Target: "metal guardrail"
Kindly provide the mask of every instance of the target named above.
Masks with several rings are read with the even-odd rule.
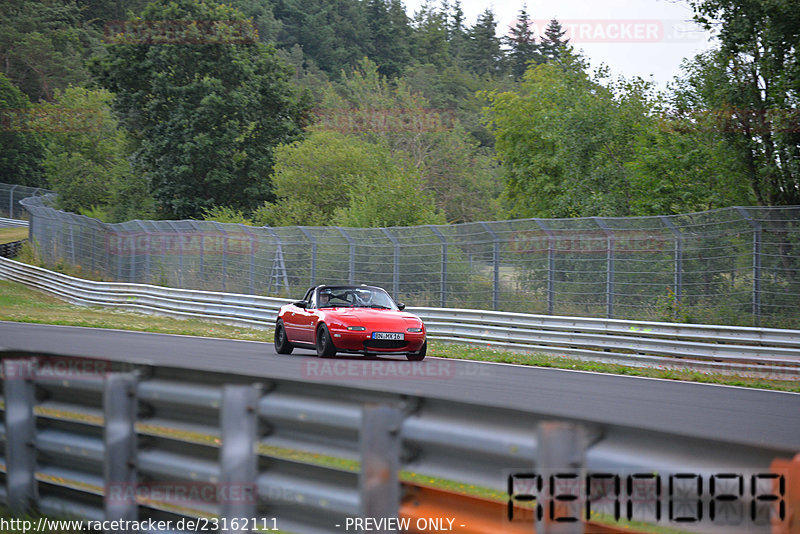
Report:
[[[29,227],[29,222],[25,220],[12,219],[8,218],[0,217],[0,227]]]
[[[579,522],[568,524],[533,520],[523,498],[536,494],[533,504],[549,514],[583,518],[587,504],[613,518],[616,505],[646,523],[669,523],[686,531],[770,533],[770,518],[784,505],[784,518],[778,523],[792,533],[798,511],[797,496],[777,488],[781,475],[792,484],[800,469],[800,457],[791,462],[800,445],[786,428],[777,447],[769,436],[725,431],[727,442],[719,442],[719,429],[713,425],[693,431],[668,424],[661,432],[593,419],[586,407],[574,409],[549,407],[532,401],[525,410],[483,405],[468,386],[472,379],[449,375],[456,398],[401,394],[400,380],[346,385],[269,374],[257,376],[128,363],[114,359],[115,348],[108,344],[109,361],[33,357],[17,352],[0,354],[3,369],[4,423],[0,428],[0,467],[7,490],[0,498],[16,511],[35,505],[46,513],[70,513],[97,520],[178,520],[210,518],[229,523],[222,532],[243,532],[250,529],[231,528],[235,519],[258,518],[267,527],[308,534],[366,530],[345,527],[349,518],[407,518],[414,523],[409,532],[426,532],[418,526],[443,516],[456,519],[455,533],[522,532],[535,524],[537,533],[620,532],[619,528]],[[798,401],[795,394],[749,391],[746,396],[760,398],[754,404],[740,403],[740,389],[667,383],[657,389],[675,388],[673,399],[682,399],[691,387],[706,388],[708,404],[695,407],[698,413],[721,411],[732,401],[738,414],[722,417],[725,427],[741,416],[744,427],[766,404],[787,409],[787,425],[796,424]],[[716,500],[708,490],[711,479],[748,485],[739,522],[706,515]],[[533,471],[564,478],[566,498],[557,502],[536,487]],[[659,405],[642,398],[635,415],[656,421],[675,404]],[[618,392],[611,391],[595,413],[616,409]],[[614,490],[614,476],[640,489]],[[432,366],[434,362],[393,362],[406,367]],[[777,420],[751,421],[761,432]],[[689,492],[685,499],[672,491],[674,484]],[[663,505],[661,520],[656,520],[654,501]],[[580,473],[579,483],[565,477],[571,473]],[[507,519],[512,508],[517,520]]]
[[[719,371],[753,372],[790,379],[800,376],[800,331],[759,328],[699,325],[536,315],[461,309],[407,308],[423,319],[431,339],[485,345],[501,348],[519,349],[591,360],[599,360],[635,365],[674,365]],[[76,304],[99,306],[179,317],[198,317],[242,326],[271,327],[280,307],[292,300],[269,297],[168,288],[148,285],[84,280],[12,260],[0,259],[0,276],[52,294]]]

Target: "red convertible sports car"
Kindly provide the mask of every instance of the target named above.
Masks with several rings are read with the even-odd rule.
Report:
[[[290,354],[295,347],[315,349],[320,357],[333,357],[338,352],[366,354],[405,354],[409,360],[416,361],[424,359],[427,349],[425,326],[417,316],[403,311],[404,305],[395,303],[385,290],[371,286],[333,286],[321,285],[309,289],[303,300],[281,306],[276,323],[274,343],[277,353]]]

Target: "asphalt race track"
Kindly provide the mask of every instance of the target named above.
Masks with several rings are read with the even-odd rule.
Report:
[[[312,351],[297,350],[291,355],[277,355],[271,343],[203,338],[102,329],[5,322],[0,321],[0,351],[85,357],[147,365],[232,373],[246,376],[331,384],[453,400],[469,399],[470,403],[540,412],[551,417],[593,421],[597,423],[627,426],[688,436],[714,435],[721,441],[731,440],[743,444],[789,450],[800,450],[800,394],[643,378],[435,358],[433,353],[422,362],[408,362],[405,357],[373,358],[341,356],[333,360],[319,360]]]

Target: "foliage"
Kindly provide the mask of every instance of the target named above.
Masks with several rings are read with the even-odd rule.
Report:
[[[269,176],[272,171],[274,146],[297,138],[306,104],[289,83],[290,71],[276,59],[274,49],[258,42],[241,44],[222,42],[174,44],[147,44],[125,43],[125,35],[116,35],[107,49],[107,53],[92,64],[99,82],[115,94],[114,106],[121,123],[139,144],[132,158],[134,171],[147,179],[161,215],[174,218],[199,217],[204,209],[220,205],[248,211],[273,196]],[[178,0],[166,5],[150,4],[142,13],[142,20],[221,21],[244,20],[242,14],[231,7],[197,0]],[[191,24],[188,35],[200,38],[199,28]],[[225,32],[226,26],[222,21],[217,29]]]
[[[723,132],[731,154],[744,165],[750,185],[758,202],[763,205],[800,205],[800,133],[797,108],[800,96],[800,10],[794,0],[771,0],[760,2],[748,0],[691,0],[696,13],[695,19],[707,29],[719,28],[719,50],[699,57],[688,68],[687,88],[691,90],[695,112],[709,111],[718,117],[718,129]]]
[[[152,202],[143,191],[144,187],[140,179],[132,173],[128,159],[132,149],[130,141],[111,114],[110,106],[113,95],[105,90],[92,90],[75,87],[69,87],[62,91],[56,89],[54,103],[40,105],[41,114],[53,117],[63,116],[73,118],[73,123],[65,122],[63,131],[55,131],[50,135],[44,163],[48,186],[58,193],[57,207],[66,211],[81,212],[111,222],[126,220],[133,217],[146,218],[152,215]]]
[[[42,172],[43,144],[40,138],[35,131],[29,131],[28,113],[32,111],[32,107],[27,96],[15,86],[11,82],[4,74],[0,73],[0,175],[4,182],[21,185],[39,187],[43,186]]]
[[[204,210],[203,220],[209,221],[213,221],[221,223],[236,223],[250,226],[254,225],[253,221],[242,213],[241,211],[224,206],[220,206]]]
[[[332,131],[313,131],[307,139],[277,148],[274,180],[277,202],[264,204],[253,216],[257,225],[285,226],[290,225],[325,226],[330,224],[363,227],[442,223],[442,218],[436,212],[432,199],[422,189],[422,182],[418,172],[409,163],[398,158],[383,146]]]
[[[582,60],[562,48],[563,58],[557,62],[540,65],[528,71],[518,92],[491,93],[487,117],[495,131],[497,153],[503,164],[506,181],[505,197],[513,217],[631,216],[672,214],[747,203],[751,200],[741,181],[742,170],[704,125],[687,121],[664,112],[663,97],[654,94],[650,85],[640,80],[609,82],[602,70],[593,78],[587,74]]]
[[[75,0],[53,1],[37,1],[33,0],[7,1],[0,2],[0,68],[5,75],[34,102],[52,99],[56,89],[88,81],[88,74],[82,62],[97,42],[97,34],[86,27],[81,18],[81,8]]]

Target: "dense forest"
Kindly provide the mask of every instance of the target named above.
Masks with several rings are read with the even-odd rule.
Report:
[[[556,19],[541,38],[531,30],[532,14],[521,8],[514,27],[502,32],[491,8],[467,22],[458,0],[427,3],[409,18],[402,0],[173,0],[0,0],[0,181],[55,189],[60,208],[114,222],[138,218],[200,218],[265,225],[334,225],[369,227],[458,222],[508,218],[661,215],[739,205],[799,205],[800,197],[800,11],[796,0],[688,0],[700,25],[717,32],[716,48],[684,62],[681,76],[660,93],[646,80],[613,78],[608,67],[590,71],[587,60],[573,48]]]

